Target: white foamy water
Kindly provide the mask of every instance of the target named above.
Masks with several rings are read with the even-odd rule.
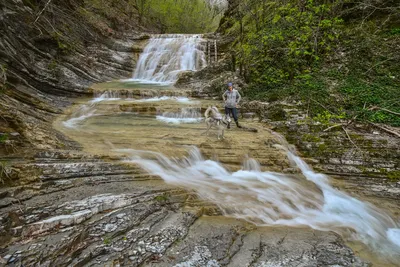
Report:
[[[89,104],[95,104],[104,101],[113,101],[120,100],[121,98],[119,94],[119,92],[106,91],[96,95],[94,99],[90,101],[89,100]]]
[[[63,122],[63,125],[68,128],[78,128],[79,124],[88,118],[99,115],[101,115],[96,113],[97,111],[96,105],[100,103],[100,102],[109,101],[114,101],[119,100],[121,99],[118,92],[117,92],[105,91],[107,92],[98,93],[93,99],[88,102],[88,104],[81,105],[79,109],[71,115],[71,118]]]
[[[167,182],[195,190],[201,197],[212,201],[222,209],[226,215],[244,219],[260,225],[308,226],[314,229],[326,231],[335,231],[348,240],[358,240],[389,257],[400,258],[399,232],[400,224],[395,222],[392,218],[371,204],[363,202],[344,193],[332,187],[329,183],[329,178],[322,174],[313,172],[304,161],[289,151],[288,157],[301,169],[302,175],[296,178],[291,178],[284,174],[271,172],[262,172],[257,162],[253,159],[249,159],[245,162],[243,170],[235,172],[229,172],[218,162],[204,159],[197,148],[190,152],[190,157],[180,160],[171,160],[159,153],[133,150],[120,150],[130,155],[129,162],[137,163],[153,175],[158,175]]]
[[[96,106],[102,102],[111,101],[118,101],[123,100],[129,102],[148,102],[171,101],[176,101],[183,104],[196,104],[200,102],[190,99],[186,97],[166,96],[137,99],[127,98],[122,98],[118,91],[105,91],[107,92],[97,93],[95,97],[86,104],[81,106],[77,111],[72,114],[68,120],[62,122],[65,127],[70,128],[78,128],[80,123],[91,117],[101,115],[101,114],[96,114],[97,110]],[[176,124],[185,123],[197,123],[201,121],[201,115],[199,109],[187,108],[182,108],[181,112],[176,114],[166,112],[157,116],[156,115],[156,119],[162,121],[166,123]]]
[[[187,123],[198,123],[202,121],[202,117],[201,113],[200,108],[183,108],[178,112],[165,112],[161,114],[163,115],[158,115],[157,114],[156,119],[162,121],[166,123],[174,124]]]
[[[133,102],[151,102],[166,101],[170,100],[179,102],[180,103],[198,103],[198,101],[182,96],[157,96],[145,98],[147,97],[144,94],[141,99],[134,99],[131,93],[127,92],[129,93],[124,97],[121,96],[120,92],[116,91],[104,91],[106,92],[96,93],[94,99],[90,100],[88,104],[94,104],[105,101],[116,101],[121,100]]]
[[[82,121],[93,116],[96,116],[96,111],[95,104],[93,104],[97,102],[94,102],[87,105],[82,105],[76,112],[72,114],[70,119],[67,120],[62,122],[65,127],[70,128],[77,128]]]
[[[179,73],[190,70],[195,71],[200,69],[206,66],[206,57],[201,44],[205,41],[201,37],[201,35],[161,35],[152,37],[139,58],[135,72],[131,81],[135,81],[143,83],[153,83],[170,84],[175,82]]]
[[[186,97],[165,96],[162,96],[160,97],[144,98],[135,100],[131,100],[131,101],[136,102],[151,102],[166,101],[170,100],[175,101],[182,103],[189,104],[198,103],[198,101],[190,99]]]
[[[392,229],[389,229],[387,233],[389,240],[390,240],[399,247],[400,247],[400,229],[396,228],[397,229],[393,228],[390,228]]]

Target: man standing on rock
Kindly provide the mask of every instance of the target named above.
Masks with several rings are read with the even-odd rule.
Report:
[[[238,120],[237,109],[237,105],[241,99],[241,95],[239,93],[236,89],[233,89],[233,87],[232,83],[228,83],[228,90],[224,92],[222,96],[225,106],[225,114],[230,116],[230,114],[231,114],[238,128],[243,128],[239,125]],[[230,128],[230,124],[228,124],[227,128],[229,129]]]

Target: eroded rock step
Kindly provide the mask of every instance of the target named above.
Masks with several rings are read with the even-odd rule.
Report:
[[[238,170],[247,156],[259,161],[265,170],[289,173],[298,171],[291,168],[285,153],[279,146],[280,140],[251,117],[241,119],[242,124],[257,129],[256,133],[234,128],[225,132],[226,140],[218,141],[214,130],[209,136],[202,135],[205,129],[204,123],[182,124],[165,123],[155,117],[166,112],[177,113],[183,108],[192,107],[203,113],[207,106],[220,103],[210,100],[197,102],[191,98],[180,102],[175,99],[152,102],[140,101],[139,95],[147,99],[155,95],[139,90],[138,94],[115,97],[119,100],[95,102],[95,107],[101,114],[85,119],[76,129],[63,128],[63,132],[81,145],[86,153],[74,152],[42,153],[34,160],[14,166],[21,179],[20,185],[0,193],[1,201],[8,201],[1,209],[2,243],[9,246],[2,248],[1,255],[10,265],[23,266],[253,266],[365,266],[336,234],[305,229],[258,227],[240,220],[225,218],[215,204],[199,199],[195,193],[166,184],[157,177],[149,175],[135,165],[121,162],[125,154],[118,149],[137,149],[161,152],[170,157],[185,157],[190,146],[197,146],[205,157],[219,160],[230,170]]]
[[[10,226],[2,229],[3,234],[7,230],[6,243],[13,241],[2,255],[8,261],[10,266],[118,266],[264,266],[268,265],[295,266],[302,264],[306,266],[336,265],[349,266],[365,266],[342,241],[336,234],[316,231],[308,229],[260,228],[242,221],[218,216],[219,210],[212,204],[198,200],[196,196],[182,190],[171,187],[159,181],[132,181],[125,183],[113,183],[93,185],[82,185],[51,194],[41,194],[22,202],[12,210],[2,209],[2,225]]]
[[[15,166],[15,172],[23,179],[32,168],[43,168],[43,172],[31,181],[21,181],[23,185],[2,190],[1,199],[2,207],[0,211],[2,255],[10,264],[29,266],[38,264],[52,266],[60,264],[65,266],[72,262],[71,256],[90,244],[97,242],[106,246],[108,236],[128,232],[138,225],[150,215],[154,217],[142,223],[151,226],[170,213],[179,209],[183,202],[196,207],[196,198],[188,199],[188,193],[180,189],[170,187],[162,182],[156,177],[152,177],[135,166],[112,162],[108,162],[92,156],[65,153],[42,155],[32,162]],[[80,259],[74,259],[78,262],[87,260],[87,255]],[[58,259],[65,248],[65,257]],[[207,206],[205,202],[200,201],[201,206]],[[67,163],[62,161],[67,160],[71,156]]]

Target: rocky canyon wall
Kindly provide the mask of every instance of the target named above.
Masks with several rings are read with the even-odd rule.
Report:
[[[69,105],[68,97],[82,95],[90,93],[89,87],[93,83],[120,78],[131,77],[137,58],[148,38],[149,29],[139,26],[137,10],[129,10],[127,2],[123,0],[119,1],[105,2],[101,6],[95,1],[78,1],[74,0],[56,1],[28,1],[11,0],[0,2],[0,20],[2,25],[0,29],[0,137],[0,156],[17,153],[25,154],[30,147],[41,148],[62,148],[73,145],[51,128],[51,119]]]

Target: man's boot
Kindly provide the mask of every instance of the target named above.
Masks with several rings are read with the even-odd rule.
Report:
[[[236,125],[238,128],[242,128],[243,127],[239,125],[238,121],[235,121]]]

